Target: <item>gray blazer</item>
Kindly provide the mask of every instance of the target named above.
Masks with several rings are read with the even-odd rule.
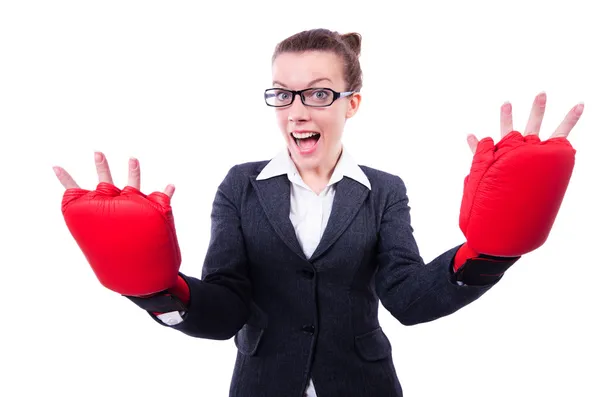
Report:
[[[190,286],[191,301],[183,322],[172,327],[193,337],[225,340],[233,337],[238,350],[230,390],[230,397],[302,397],[311,376],[319,397],[401,397],[402,391],[392,359],[390,342],[378,322],[379,301],[403,325],[412,325],[431,321],[454,312],[478,298],[496,283],[480,286],[460,286],[451,279],[451,264],[458,246],[445,252],[428,264],[424,264],[413,236],[405,185],[399,177],[361,165],[372,186],[371,191],[361,184],[347,177],[338,182],[331,216],[320,244],[310,259],[305,258],[289,218],[290,186],[286,174],[257,182],[256,178],[268,161],[238,164],[230,170],[218,189],[213,205],[211,239],[200,279],[182,275]]]

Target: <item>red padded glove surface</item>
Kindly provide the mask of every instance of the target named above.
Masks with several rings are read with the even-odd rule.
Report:
[[[574,166],[576,152],[566,138],[552,138],[542,142],[537,135],[522,136],[519,132],[514,131],[503,137],[495,146],[492,138],[485,138],[480,141],[474,156],[470,173],[465,180],[459,222],[460,227],[466,238],[468,247],[464,251],[503,257],[516,257],[537,249],[546,241],[558,212],[570,180]]]
[[[67,227],[81,249],[101,284],[107,288],[123,295],[138,296],[150,295],[167,289],[177,285],[181,259],[169,197],[162,193],[156,192],[146,196],[135,188],[127,187],[121,190],[108,183],[100,183],[94,191],[79,189],[68,189],[63,195],[62,210]]]

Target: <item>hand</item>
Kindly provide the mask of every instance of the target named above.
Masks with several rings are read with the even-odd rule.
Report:
[[[99,181],[99,183],[106,183],[114,185],[108,163],[104,154],[100,152],[96,152],[94,158]],[[141,181],[141,175],[139,161],[132,157],[129,162],[128,185],[140,191]],[[53,169],[58,179],[65,189],[81,189],[68,172],[61,167],[55,166]],[[174,195],[175,187],[170,184],[165,188],[164,192],[170,199]]]
[[[540,93],[535,97],[528,122],[523,132],[523,135],[535,135],[539,137],[540,130],[545,110],[547,97],[545,93]],[[564,119],[551,136],[550,138],[555,138],[560,137],[567,138],[570,133],[580,118],[585,106],[581,103],[572,108]],[[512,106],[508,101],[501,106],[500,117],[500,125],[501,139],[513,131]],[[467,137],[468,144],[473,154],[476,152],[479,141],[474,134],[469,134]]]
[[[146,196],[140,190],[140,167],[137,159],[130,159],[128,185],[121,190],[114,186],[108,163],[103,153],[95,153],[95,159],[99,182],[97,188],[93,191],[81,189],[69,174],[60,167],[53,167],[58,178],[65,189],[62,202],[62,211],[67,226],[101,284],[107,288],[130,298],[147,297],[166,291],[175,294],[184,303],[190,296],[184,280],[178,276],[181,259],[170,201],[175,189],[173,185],[168,185],[164,192],[154,192]]]
[[[486,137],[480,141],[472,135],[468,135],[468,143],[474,155],[469,175],[465,179],[459,219],[459,225],[468,242],[459,249],[454,260],[454,270],[467,269],[469,278],[477,283],[500,275],[521,256],[542,246],[550,232],[568,186],[575,163],[575,151],[567,138],[582,114],[583,104],[574,106],[549,139],[542,142],[539,137],[547,96],[542,92],[535,99],[529,120],[522,134],[513,129],[511,106],[508,102],[501,107],[501,139],[495,144],[492,138]],[[467,265],[477,259],[477,265]]]

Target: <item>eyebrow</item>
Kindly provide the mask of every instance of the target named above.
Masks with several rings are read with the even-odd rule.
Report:
[[[318,78],[308,83],[308,87],[312,86],[317,83],[323,81],[327,80],[328,81],[331,83],[334,83],[328,78]],[[279,85],[285,88],[289,88],[286,85],[278,81],[274,80],[272,83],[274,84],[272,85]]]

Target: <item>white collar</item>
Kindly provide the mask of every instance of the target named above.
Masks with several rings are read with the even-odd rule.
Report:
[[[276,156],[268,163],[257,177],[257,180],[263,180],[278,176],[287,174],[290,180],[300,178],[297,168],[291,158],[287,148]],[[338,182],[344,177],[350,178],[358,182],[371,189],[369,180],[362,170],[350,155],[342,148],[342,153],[333,173],[328,186]]]

